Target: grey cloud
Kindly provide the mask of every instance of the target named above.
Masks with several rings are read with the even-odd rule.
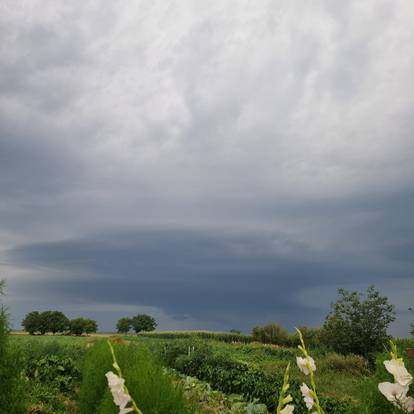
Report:
[[[0,14],[0,195],[0,251],[11,277],[11,301],[18,301],[19,292],[34,289],[40,302],[61,296],[62,307],[79,295],[102,306],[107,302],[156,307],[168,325],[201,324],[224,328],[243,317],[247,325],[279,314],[282,322],[293,323],[309,308],[294,301],[294,291],[319,286],[333,286],[414,278],[410,250],[413,243],[412,211],[414,207],[413,83],[414,59],[412,47],[414,7],[408,2],[339,2],[306,4],[301,1],[263,2],[181,2],[128,3],[105,5],[93,0],[80,4],[46,1],[39,10],[29,2],[6,2]],[[320,322],[321,310],[312,310],[308,321]]]

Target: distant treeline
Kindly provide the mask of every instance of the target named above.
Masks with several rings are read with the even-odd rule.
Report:
[[[78,335],[95,333],[99,327],[95,320],[84,318],[69,319],[61,311],[46,311],[42,312],[34,311],[27,314],[22,322],[22,325],[25,331],[32,335],[38,334],[43,335],[47,333],[58,334]]]

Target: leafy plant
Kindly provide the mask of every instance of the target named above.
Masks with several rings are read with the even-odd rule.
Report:
[[[370,286],[364,295],[358,292],[350,292],[344,289],[338,289],[340,297],[337,301],[331,305],[331,312],[327,317],[324,326],[323,340],[328,344],[337,352],[345,354],[352,353],[364,356],[373,364],[375,357],[375,352],[382,351],[388,340],[387,329],[390,323],[395,320],[394,306],[388,303],[388,299],[380,295],[374,286]]]

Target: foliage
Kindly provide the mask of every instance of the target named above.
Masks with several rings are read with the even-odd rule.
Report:
[[[272,344],[285,345],[289,345],[289,332],[284,328],[278,324],[274,323],[270,323],[264,326],[257,326],[253,328],[252,332],[252,336],[254,340],[259,342]]]
[[[310,328],[305,326],[301,326],[298,328],[301,332],[304,340],[308,348],[312,349],[313,348],[317,348],[323,346],[322,339],[322,328]],[[300,344],[300,340],[299,336],[297,332],[295,332],[294,335],[290,336],[290,345],[296,347]]]
[[[344,355],[331,352],[324,357],[321,361],[318,368],[322,371],[333,371],[339,374],[342,373],[346,373],[356,377],[358,376],[369,375],[368,364],[366,360],[361,356],[352,354]]]
[[[388,299],[381,296],[374,286],[370,286],[364,295],[358,292],[350,292],[344,289],[338,289],[340,297],[337,301],[331,305],[331,311],[327,317],[325,322],[323,335],[325,343],[329,344],[335,351],[343,354],[352,353],[361,355],[373,361],[373,353],[383,350],[388,340],[387,329],[390,323],[395,320],[394,306],[388,303]]]
[[[70,319],[69,328],[69,332],[74,335],[81,335],[85,333],[88,334],[96,332],[98,327],[96,321],[90,319],[82,318],[76,318],[71,320]]]
[[[248,343],[252,341],[251,336],[241,335],[233,333],[225,332],[199,331],[163,331],[157,332],[140,333],[140,336],[151,338],[168,339],[183,339],[188,338],[195,339],[197,338],[207,340],[214,340],[229,343],[239,342],[244,343]]]
[[[190,414],[194,411],[186,405],[181,388],[173,383],[171,378],[163,372],[162,367],[147,349],[131,344],[114,345],[117,358],[132,397],[139,405],[144,413],[155,414],[173,413],[178,414]],[[101,341],[89,349],[86,356],[80,393],[80,414],[114,414],[118,412],[114,405],[106,382],[105,373],[112,369],[112,360],[107,344]]]
[[[23,320],[22,325],[25,330],[31,334],[39,333],[43,335],[48,332],[55,334],[56,333],[62,333],[67,331],[69,323],[68,319],[62,312],[58,311],[46,311],[42,312],[34,311],[27,314]]]
[[[21,366],[20,355],[16,350],[12,349],[9,343],[9,335],[10,331],[9,322],[9,316],[5,308],[1,305],[0,312],[0,412],[18,414],[24,413],[25,409],[25,400],[26,398],[24,386],[20,377]],[[3,293],[4,282],[0,281],[0,294]]]
[[[117,330],[118,333],[122,333],[125,334],[129,332],[131,328],[131,322],[132,322],[130,318],[125,317],[120,319],[119,319],[116,326]]]
[[[30,361],[25,368],[25,374],[29,379],[36,380],[44,384],[48,384],[62,392],[68,392],[72,390],[75,383],[80,380],[80,372],[72,359],[67,357],[63,357],[56,355],[45,355],[38,359]]]
[[[178,373],[174,370],[170,370],[175,379],[177,379],[183,387],[186,399],[188,400],[193,404],[199,406],[203,413],[238,414],[268,414],[267,407],[263,404],[257,402],[256,400],[248,402],[242,396],[235,394],[227,395],[219,391],[212,389],[209,383],[197,379],[197,378]]]
[[[32,311],[26,315],[22,322],[22,325],[25,331],[32,335],[36,333],[36,332],[40,332],[42,321],[41,315],[40,312],[36,311]]]
[[[134,329],[136,333],[143,331],[147,332],[155,330],[157,323],[154,318],[149,315],[144,314],[141,314],[137,315],[131,319],[131,325],[133,329]]]
[[[212,388],[228,394],[239,394],[248,400],[256,400],[267,405],[270,411],[274,410],[278,403],[279,391],[283,383],[283,373],[277,373],[267,374],[260,369],[251,364],[236,360],[227,353],[219,352],[205,341],[181,340],[165,342],[161,352],[166,365],[186,375],[208,382]],[[299,384],[296,380],[292,380],[290,389],[295,404],[298,408],[297,414],[307,412],[302,400],[299,390]],[[322,402],[323,407],[327,404],[336,407],[334,413],[341,413],[348,406],[347,402],[324,398]]]

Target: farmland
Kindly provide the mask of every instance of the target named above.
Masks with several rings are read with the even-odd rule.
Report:
[[[248,341],[247,337],[240,341],[226,340],[226,334],[175,332],[120,336],[44,336],[10,335],[10,346],[19,357],[24,379],[21,394],[27,414],[94,414],[117,413],[107,386],[105,373],[111,370],[111,356],[106,339],[111,339],[131,394],[144,413],[259,413],[274,412],[286,365],[292,363],[290,375],[291,393],[296,407],[295,414],[308,412],[302,401],[299,386],[306,379],[294,363],[295,357],[299,354],[297,348],[262,344]],[[315,359],[318,390],[327,413],[390,413],[390,405],[377,390],[377,382],[386,381],[388,376],[381,363],[388,354],[377,354],[377,365],[375,370],[369,370],[363,358],[353,355],[342,356],[321,347],[309,348],[310,352]],[[414,345],[413,341],[398,341],[401,354],[406,348]],[[405,358],[410,372],[414,367],[413,359]]]

